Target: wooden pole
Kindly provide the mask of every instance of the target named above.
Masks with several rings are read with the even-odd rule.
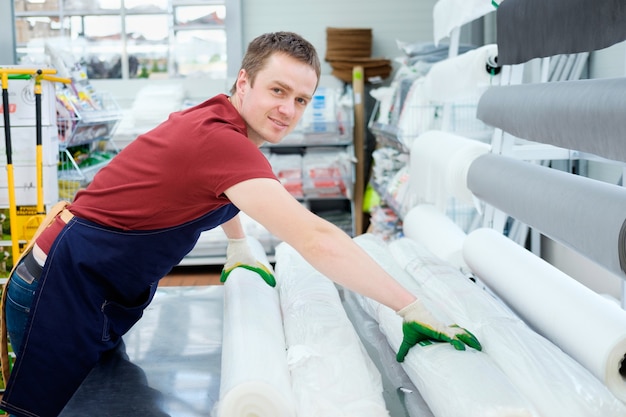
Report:
[[[354,232],[355,237],[363,233],[363,202],[365,185],[364,182],[364,153],[365,131],[364,88],[364,68],[360,66],[353,67],[353,85],[354,107],[354,139],[353,139],[356,162],[355,173],[354,196],[353,200],[355,217],[354,222],[355,227]]]

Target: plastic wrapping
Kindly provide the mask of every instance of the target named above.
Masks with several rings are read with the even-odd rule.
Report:
[[[267,285],[257,273],[243,268],[237,268],[232,271],[224,285],[224,318],[220,396],[213,413],[219,417],[295,417],[295,402],[291,387],[286,355],[284,334],[278,293],[276,289]],[[269,264],[262,246],[256,239],[248,237],[248,241],[255,256],[267,265]]]
[[[380,417],[389,416],[382,394],[381,375],[369,357],[343,307],[336,287],[330,280],[315,270],[291,247],[282,242],[276,249],[276,276],[283,316],[288,361],[293,389],[296,400],[298,417],[346,417],[350,416],[369,417]]]
[[[455,29],[496,10],[491,1],[482,0],[438,0],[433,9],[433,23],[434,42],[438,45],[441,40],[450,36],[451,32]]]
[[[449,217],[432,205],[428,204],[422,204],[412,208],[405,216],[403,220],[403,231],[405,236],[417,242],[422,242],[430,252],[439,258],[459,268],[464,269],[468,268],[463,258],[463,243],[466,236],[465,232]]]
[[[552,343],[531,329],[504,304],[481,289],[451,265],[437,258],[418,242],[405,238],[389,244],[390,251],[398,262],[424,290],[437,306],[448,313],[452,319],[473,332],[481,342],[483,349],[544,417],[555,417],[626,416],[626,409],[591,373]]]
[[[587,406],[589,410],[596,410],[597,415],[626,417],[626,406],[609,394],[608,389],[622,401],[626,401],[626,381],[620,371],[626,352],[626,311],[583,285],[509,239],[491,229],[478,229],[467,236],[464,248],[464,255],[467,263],[478,276],[531,326],[562,349],[597,377],[582,379],[582,372],[571,376],[580,396],[579,407]],[[578,415],[573,411],[560,414],[571,416]]]
[[[522,395],[506,376],[485,353],[470,349],[458,351],[448,343],[436,343],[430,345],[413,347],[409,352],[402,365],[435,416],[493,417],[498,416],[520,417],[525,416],[538,416],[534,408]],[[362,307],[378,321],[392,348],[397,351],[402,341],[402,319],[393,310],[370,299],[361,296]],[[353,239],[389,273],[401,283],[411,282],[412,278],[404,272],[394,260],[385,243],[372,235],[364,234]],[[435,315],[445,322],[450,322],[443,314],[430,303],[419,286],[413,285],[412,292],[423,300]]]
[[[383,376],[383,396],[391,397],[401,404],[402,410],[397,410],[394,414],[394,407],[390,404],[393,400],[387,401],[390,413],[394,417],[399,417],[399,412],[404,412],[409,417],[434,417],[428,406],[417,389],[396,358],[396,353],[390,346],[377,321],[366,312],[361,306],[361,295],[343,288],[343,301],[345,309],[364,345]]]
[[[410,162],[411,191],[415,196],[416,202],[431,204],[444,211],[451,197],[461,202],[470,206],[474,204],[474,196],[467,186],[467,177],[470,166],[476,158],[489,152],[490,146],[477,140],[467,138],[448,132],[432,130],[420,135],[411,145]]]

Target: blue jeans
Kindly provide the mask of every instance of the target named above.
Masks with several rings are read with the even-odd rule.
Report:
[[[7,290],[6,307],[5,305],[6,322],[9,339],[14,352],[17,354],[21,346],[29,315],[38,284],[38,280],[41,274],[41,267],[37,264],[30,252],[22,259],[10,278]]]

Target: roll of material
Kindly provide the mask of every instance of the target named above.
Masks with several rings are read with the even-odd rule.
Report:
[[[282,319],[278,294],[277,290],[267,285],[257,273],[243,268],[237,268],[232,271],[224,285],[224,306],[221,379],[220,386],[220,397],[216,405],[217,417],[295,417],[295,403],[288,370]],[[269,266],[263,247],[256,239],[248,237],[248,242],[255,256],[264,263]]]
[[[493,87],[485,91],[478,102],[477,117],[485,123],[521,138],[588,153],[614,160],[626,161],[626,147],[622,144],[626,133],[626,95],[622,93],[626,90],[626,78],[611,78],[605,79],[581,80]]]
[[[298,417],[339,416],[381,417],[389,416],[384,399],[381,375],[368,355],[344,309],[336,287],[329,279],[317,271],[309,264],[290,246],[283,242],[276,249],[276,273],[284,324],[288,360]]]
[[[524,398],[513,384],[486,354],[472,349],[457,351],[449,343],[435,343],[430,345],[413,347],[401,365],[421,394],[435,416],[495,417],[500,416],[520,417],[525,416],[538,416],[532,405]],[[399,267],[383,241],[369,234],[357,236],[354,240],[389,273],[402,284],[431,307],[432,314],[443,315],[441,311],[435,308],[432,303],[410,277]],[[379,324],[391,347],[397,351],[402,341],[402,319],[391,309],[368,298],[361,297],[361,305]],[[446,317],[441,317],[444,322],[449,321]]]
[[[410,149],[410,189],[416,204],[431,204],[444,212],[450,198],[455,198],[457,201],[471,205],[473,204],[473,196],[467,185],[467,176],[470,166],[476,158],[489,152],[490,146],[484,143],[448,132],[431,130],[420,135],[413,143]]]
[[[602,182],[588,178],[494,154],[486,154],[475,160],[468,173],[468,187],[475,196],[539,231],[552,239],[561,243],[625,279],[626,263],[626,188]]]
[[[593,51],[605,48],[626,39],[626,8],[622,0],[603,0],[600,4],[595,0],[552,0],[548,2],[540,0],[507,0],[501,2],[497,10],[497,37],[499,49],[499,63],[503,65],[520,64],[534,58],[545,57],[561,54]]]
[[[423,245],[438,258],[450,263],[458,268],[467,268],[462,253],[463,244],[466,234],[453,220],[437,209],[433,205],[423,204],[414,207],[408,211],[403,220],[403,232],[405,236]]]
[[[495,11],[494,7],[489,1],[479,0],[438,0],[433,9],[433,18],[434,40],[435,44],[447,37],[449,37],[451,33],[455,28],[459,28],[463,25],[490,13]]]
[[[497,67],[497,45],[489,44],[433,64],[429,72],[425,75],[424,86],[424,95],[430,101],[436,103],[454,102],[461,100],[469,100],[473,105],[489,86],[499,84],[500,75],[492,73],[487,69]]]
[[[454,266],[438,258],[424,246],[408,238],[401,238],[390,243],[389,248],[395,260],[423,289],[442,311],[446,312],[455,322],[462,323],[476,335],[481,342],[484,352],[489,356],[539,412],[542,417],[574,417],[605,416],[618,417],[626,415],[626,406],[615,397],[594,375],[551,342],[531,329],[503,303],[471,281]],[[492,258],[498,258],[494,251],[484,251]]]
[[[481,279],[531,326],[558,346],[592,373],[622,402],[626,402],[626,380],[619,370],[626,355],[626,312],[613,303],[589,289],[543,260],[492,229],[478,229],[467,236],[464,247],[464,256],[468,264],[476,274]],[[626,408],[618,415],[626,415]],[[601,413],[591,415],[607,415]]]

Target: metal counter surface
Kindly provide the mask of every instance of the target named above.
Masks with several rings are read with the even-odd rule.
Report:
[[[193,287],[163,287],[158,289],[153,302],[146,310],[143,317],[124,338],[124,342],[118,350],[103,358],[100,364],[93,370],[62,413],[60,417],[81,417],[95,415],[102,417],[208,417],[219,396],[222,335],[223,287],[219,286]]]
[[[209,417],[219,397],[221,363],[223,312],[223,286],[162,287],[157,290],[154,300],[146,310],[141,320],[129,331],[119,349],[105,356],[89,375],[62,413],[59,417],[83,417],[88,416],[109,417]],[[381,371],[385,398],[391,417],[433,417],[420,396],[395,361],[393,351],[383,343],[376,343],[384,338],[376,332],[378,327],[353,303],[343,303],[361,338],[366,340],[365,346]]]

